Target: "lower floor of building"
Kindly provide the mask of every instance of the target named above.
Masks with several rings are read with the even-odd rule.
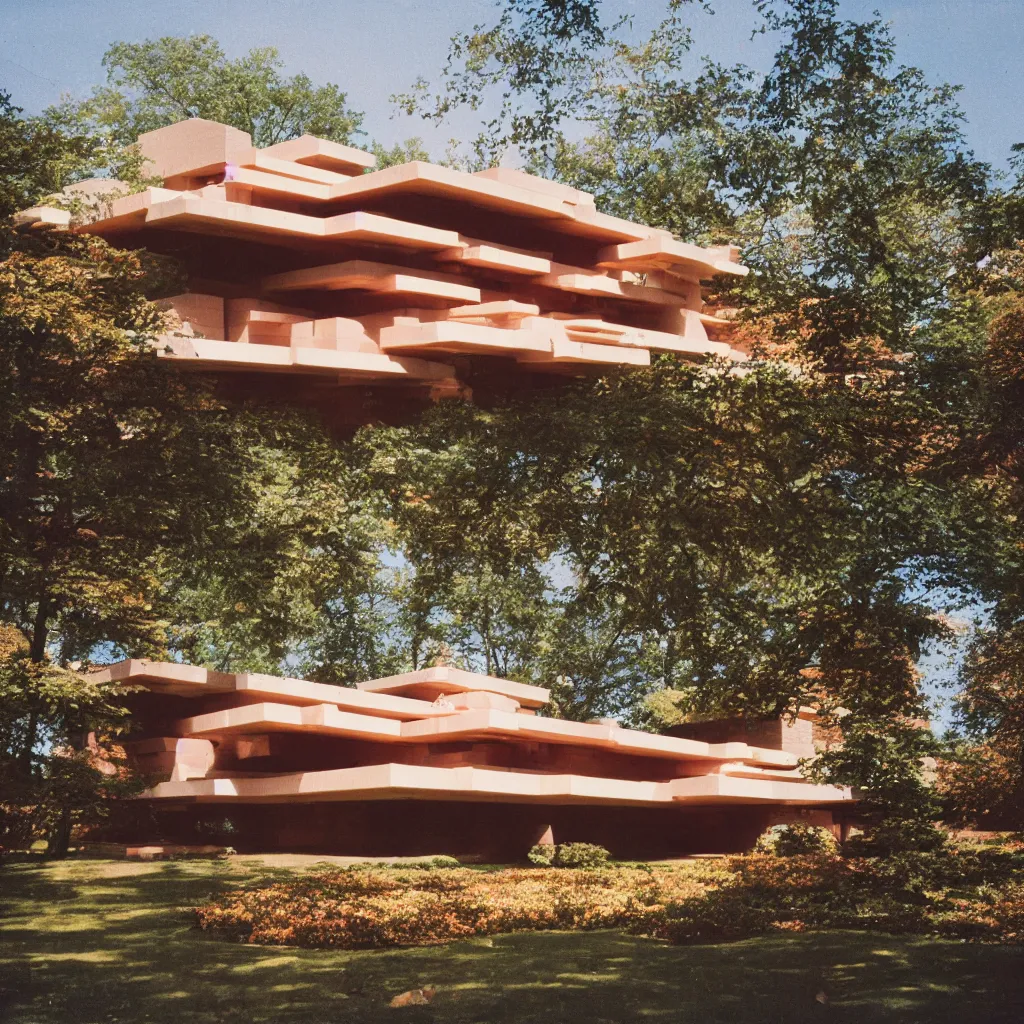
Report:
[[[619,806],[515,804],[488,802],[411,800],[164,805],[163,801],[137,801],[126,819],[111,828],[105,838],[130,843],[222,844],[243,853],[287,852],[379,857],[447,854],[469,860],[504,862],[520,861],[537,842],[589,842],[606,847],[616,859],[654,859],[697,854],[746,852],[767,827],[801,821],[830,828],[842,839],[850,811],[764,804],[707,806],[686,809]]]

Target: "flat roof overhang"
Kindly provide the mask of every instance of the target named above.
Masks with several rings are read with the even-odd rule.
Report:
[[[378,765],[264,777],[199,779],[159,783],[140,795],[139,799],[197,803],[229,804],[406,800],[411,799],[475,802],[499,802],[559,805],[678,807],[718,805],[758,805],[779,804],[817,807],[851,803],[853,798],[849,788],[805,783],[746,779],[720,775],[697,776],[664,782],[633,781],[567,774],[553,775],[499,771],[472,767],[442,768],[392,763]]]

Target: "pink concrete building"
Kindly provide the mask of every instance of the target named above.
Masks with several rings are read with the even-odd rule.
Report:
[[[852,807],[850,790],[807,782],[797,766],[800,757],[814,752],[799,724],[759,732],[769,745],[657,735],[623,728],[610,721],[582,723],[544,717],[547,689],[450,668],[430,668],[347,687],[247,673],[229,674],[181,664],[127,661],[100,670],[99,678],[139,685],[131,701],[137,730],[127,747],[136,767],[150,782],[141,798],[152,812],[149,834],[123,838],[194,843],[216,838],[240,849],[394,855],[443,852],[505,858],[520,856],[550,831],[555,841],[597,841],[622,857],[745,849],[768,824],[800,818],[832,826]]]
[[[138,141],[154,186],[132,193],[120,183],[98,178],[69,187],[74,210],[40,206],[19,215],[22,226],[55,225],[173,256],[187,271],[187,291],[166,299],[167,331],[153,343],[168,365],[214,374],[224,387],[317,405],[337,425],[404,417],[420,403],[442,397],[547,387],[574,375],[647,366],[655,352],[690,360],[744,358],[729,342],[729,319],[705,308],[704,286],[716,276],[746,274],[729,247],[703,248],[676,240],[668,232],[602,214],[590,194],[514,170],[495,168],[473,174],[417,161],[373,171],[373,155],[308,135],[260,150],[238,129],[195,118],[145,134]],[[800,815],[827,825],[851,800],[849,791],[807,783],[796,765],[805,750],[780,726],[753,744],[724,731],[712,737],[657,736],[602,722],[584,724],[543,717],[547,690],[451,669],[430,669],[349,687],[132,660],[103,670],[107,677],[142,684],[133,701],[137,731],[129,747],[138,768],[153,779],[142,799],[153,815],[132,840],[161,838],[192,843],[215,836],[239,848],[394,854],[441,851],[517,857],[551,830],[556,841],[598,841],[620,855],[744,849],[767,824]]]
[[[120,182],[97,178],[66,189],[78,212],[39,206],[20,214],[21,225],[55,224],[102,235],[115,244],[174,255],[188,272],[188,292],[168,298],[168,333],[157,342],[159,354],[183,367],[216,373],[235,386],[300,397],[351,423],[395,415],[417,399],[487,390],[491,380],[527,388],[548,386],[560,376],[649,365],[652,353],[670,352],[683,359],[743,358],[727,341],[728,321],[703,308],[702,283],[718,275],[745,275],[729,247],[703,248],[676,240],[668,232],[602,214],[590,194],[515,170],[497,168],[469,173],[418,161],[374,171],[372,154],[308,136],[258,150],[239,129],[195,118],[145,134],[139,140],[146,171],[160,184],[130,195]]]

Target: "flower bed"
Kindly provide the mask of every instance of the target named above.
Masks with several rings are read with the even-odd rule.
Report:
[[[652,931],[668,905],[699,895],[706,887],[728,879],[728,872],[710,863],[683,870],[619,867],[596,870],[546,869],[469,870],[323,870],[265,887],[236,890],[196,910],[199,927],[252,943],[353,948],[435,944],[459,938],[517,931],[557,929],[575,930],[632,926]]]
[[[971,940],[1024,943],[1024,858],[1001,850],[990,854],[954,849],[946,853],[895,855],[884,858],[845,858],[831,854],[782,857],[763,854],[669,867],[621,866],[598,869],[413,870],[393,869],[317,870],[287,882],[235,890],[196,910],[200,928],[252,943],[318,947],[365,948],[435,944],[468,937],[520,931],[618,928],[679,943],[731,940],[778,930],[837,928],[948,936]]]

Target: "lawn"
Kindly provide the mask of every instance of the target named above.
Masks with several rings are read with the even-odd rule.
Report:
[[[1018,1021],[1024,1018],[1024,949],[846,932],[802,933],[715,946],[674,947],[613,932],[518,934],[432,947],[375,952],[290,949],[233,944],[194,931],[187,909],[240,879],[283,876],[303,865],[300,859],[233,857],[225,861],[138,863],[98,860],[6,864],[0,870],[0,1019],[15,1024],[142,1022],[423,1022],[620,1022],[644,1020],[719,1022],[917,1022]],[[392,1009],[387,1004],[394,995],[424,985],[439,989],[431,1005]]]

